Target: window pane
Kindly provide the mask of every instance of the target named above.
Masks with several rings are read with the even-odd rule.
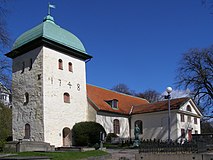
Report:
[[[60,58],[58,61],[58,68],[62,70],[63,70],[63,62]]]
[[[113,122],[113,127],[115,135],[116,134],[120,134],[120,129],[119,120],[115,119]]]
[[[70,61],[68,64],[68,69],[70,72],[74,72],[73,71],[72,63]]]
[[[184,122],[185,121],[184,117],[185,119],[184,114],[180,114],[181,118],[181,122]]]
[[[68,93],[64,93],[64,102],[66,103],[70,103],[70,95]]]

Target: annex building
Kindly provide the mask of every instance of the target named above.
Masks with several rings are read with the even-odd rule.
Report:
[[[13,79],[12,84],[13,103],[12,108],[13,120],[12,124],[13,140],[16,141],[20,139],[30,141],[37,141],[46,142],[57,147],[72,145],[72,129],[75,124],[82,121],[94,121],[100,123],[105,129],[107,133],[115,133],[122,138],[133,138],[135,125],[137,124],[141,131],[140,137],[143,139],[156,139],[167,140],[167,105],[167,101],[163,101],[150,104],[147,100],[132,96],[119,93],[92,85],[86,83],[86,61],[92,58],[86,51],[80,40],[73,34],[57,25],[52,16],[48,15],[44,19],[42,23],[25,32],[17,38],[11,51],[5,55],[13,59],[12,74]],[[191,139],[191,134],[200,134],[200,119],[202,115],[193,101],[189,98],[180,98],[171,100],[171,138],[174,140],[181,138]]]

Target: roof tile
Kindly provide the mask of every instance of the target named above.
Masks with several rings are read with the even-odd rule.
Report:
[[[142,104],[146,104],[149,102],[146,100],[141,98],[128,95],[114,91],[105,89],[91,85],[87,84],[87,95],[90,100],[97,106],[100,111],[104,111],[117,113],[122,114],[129,114],[132,107],[133,106],[137,106]],[[114,100],[112,99],[117,99],[118,101],[118,109],[114,109],[105,101],[110,100]]]

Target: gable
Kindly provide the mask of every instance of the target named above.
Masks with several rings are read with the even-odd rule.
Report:
[[[183,104],[179,109],[180,112],[183,112],[189,114],[193,114],[198,116],[202,116],[202,113],[201,113],[196,105],[192,99],[190,99],[190,100]]]

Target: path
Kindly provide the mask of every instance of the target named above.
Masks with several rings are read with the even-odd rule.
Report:
[[[107,149],[106,151],[112,155],[112,158],[108,160],[135,160],[135,154],[139,153],[138,152],[138,149]]]

